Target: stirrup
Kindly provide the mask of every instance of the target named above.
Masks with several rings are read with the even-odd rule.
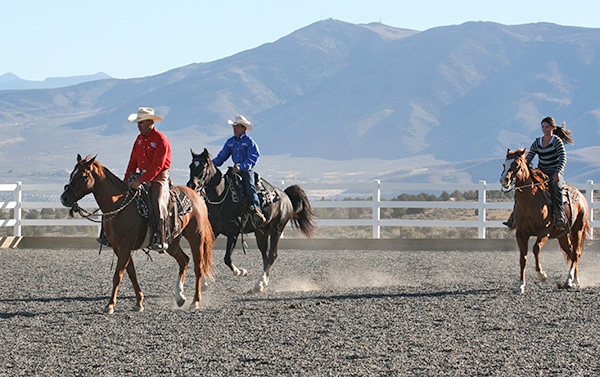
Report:
[[[515,229],[514,222],[513,220],[512,222],[509,220],[502,223],[502,224],[509,228],[510,230],[514,230]]]
[[[97,238],[96,239],[97,242],[104,246],[111,246],[111,245],[107,238],[105,234],[103,234]]]
[[[255,207],[254,206],[251,210],[252,214],[252,221],[255,226],[262,226],[266,221],[266,219],[262,213]]]

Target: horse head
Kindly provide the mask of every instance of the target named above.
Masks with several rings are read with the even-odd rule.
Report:
[[[524,156],[526,151],[525,148],[521,148],[515,151],[508,149],[505,161],[503,165],[503,171],[500,178],[500,182],[503,190],[510,191],[514,187],[516,180],[523,181],[528,175],[527,163]]]
[[[203,152],[199,154],[194,153],[193,149],[189,149],[192,155],[192,161],[189,166],[190,170],[190,178],[187,184],[188,187],[196,191],[200,188],[205,186],[206,182],[211,178],[214,173],[214,169],[215,169],[207,149],[205,148]]]
[[[70,176],[69,184],[65,185],[64,190],[60,197],[61,203],[66,207],[73,207],[76,203],[79,200],[92,191],[95,184],[94,171],[94,164],[96,156],[83,158],[78,153],[77,158],[77,163]]]

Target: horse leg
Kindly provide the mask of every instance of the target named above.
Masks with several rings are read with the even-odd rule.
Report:
[[[232,262],[232,254],[234,249],[237,242],[237,235],[235,236],[228,236],[227,241],[226,252],[224,258],[224,262],[232,271],[235,276],[247,276],[247,270],[242,268],[241,269],[235,266]]]
[[[574,279],[573,281],[575,286],[578,287],[580,286],[579,278],[578,265],[578,259],[581,257],[583,249],[583,245],[585,238],[585,231],[582,226],[579,226],[577,230],[571,232],[571,243],[572,245],[574,265],[572,263],[572,267],[574,275]]]
[[[144,310],[143,305],[143,299],[144,297],[138,282],[133,259],[127,264],[126,270],[131,281],[136,295],[136,304],[135,311],[141,312]]]
[[[279,238],[282,232],[278,232],[270,235],[260,233],[256,233],[257,244],[261,252],[263,260],[263,272],[260,277],[255,286],[254,291],[261,292],[267,288],[269,284],[269,274],[273,263],[277,257],[277,249]]]
[[[524,293],[525,285],[525,268],[527,263],[528,241],[529,236],[526,236],[518,230],[516,232],[516,238],[517,242],[520,252],[520,283],[517,289],[517,293]]]
[[[176,247],[172,244],[169,248],[167,252],[173,256],[176,260],[179,266],[179,271],[178,278],[174,287],[174,297],[176,302],[179,307],[183,306],[186,300],[184,293],[184,283],[187,270],[188,266],[189,258],[184,252],[178,241]]]
[[[107,306],[105,307],[104,312],[107,314],[114,314],[114,306],[116,305],[116,301],[118,289],[124,273],[127,267],[131,260],[131,250],[127,252],[119,252],[115,251],[118,257],[117,264],[113,278],[113,285],[111,297]]]
[[[201,300],[201,291],[202,271],[201,267],[203,263],[202,250],[204,246],[201,234],[196,234],[195,236],[188,239],[192,253],[193,262],[194,266],[195,278],[195,291],[193,299],[190,308],[195,309],[199,309],[199,304]]]
[[[536,270],[538,274],[538,277],[541,282],[543,282],[547,279],[547,275],[543,270],[541,266],[540,256],[541,250],[541,249],[545,243],[546,243],[549,238],[546,234],[545,236],[539,237],[537,238],[536,242],[533,247],[533,253],[535,257],[536,265]]]
[[[564,235],[559,238],[559,243],[562,249],[567,256],[568,261],[571,261],[571,265],[566,279],[564,285],[563,283],[563,288],[573,288],[579,285],[578,270],[578,256],[577,250],[579,242],[576,235],[576,231],[571,234],[573,236],[572,239],[568,235]]]

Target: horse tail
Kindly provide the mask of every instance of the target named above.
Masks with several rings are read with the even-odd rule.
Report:
[[[591,232],[592,230],[589,218],[589,210],[587,203],[584,202],[584,207],[588,210],[583,212],[582,227],[582,236],[580,237],[578,246],[577,250],[578,250],[580,254],[582,252],[585,241],[591,237]]]
[[[215,239],[214,233],[207,214],[203,219],[204,228],[202,234],[203,234],[202,251],[201,249],[202,257],[202,266],[200,266],[202,275],[206,281],[214,281],[214,266],[212,253]]]
[[[300,230],[306,237],[310,238],[313,232],[316,227],[315,222],[315,215],[309,202],[308,197],[303,189],[297,185],[292,185],[284,190],[288,197],[289,197],[293,207],[293,215],[291,219],[293,226]]]

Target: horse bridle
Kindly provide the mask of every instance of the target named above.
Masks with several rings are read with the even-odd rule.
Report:
[[[75,200],[71,208],[71,215],[74,213],[78,213],[81,217],[93,222],[100,223],[106,222],[111,220],[116,217],[116,215],[133,202],[133,201],[139,194],[142,189],[141,186],[138,190],[131,189],[131,188],[127,190],[125,198],[122,205],[115,210],[106,213],[98,214],[99,208],[92,212],[90,212],[78,206],[78,200]],[[74,196],[76,192],[74,187],[72,186],[70,182],[64,186],[64,191],[69,189],[73,192]],[[93,216],[100,216],[102,220],[98,220],[91,218]],[[130,195],[130,193],[134,193],[128,201],[126,197]]]
[[[141,186],[138,190],[128,189],[125,197],[124,202],[120,207],[115,210],[105,213],[100,214],[96,213],[101,209],[97,209],[93,212],[90,212],[78,206],[77,202],[75,202],[72,208],[73,211],[79,213],[82,217],[87,219],[90,221],[98,223],[103,222],[101,223],[107,222],[113,219],[123,210],[133,202],[140,193],[142,189]],[[103,219],[99,220],[92,219],[91,216],[99,216]],[[129,199],[128,201],[127,198],[133,191],[133,195]]]
[[[206,203],[213,205],[219,205],[223,203],[226,199],[230,190],[230,186],[231,184],[228,180],[224,178],[226,183],[224,193],[222,199],[215,202],[211,201],[205,191],[207,175],[208,175],[208,169],[206,168],[202,170],[202,175],[199,177],[194,177],[197,181],[202,182],[196,190],[204,199]],[[197,163],[196,168],[199,164],[199,160],[195,159],[191,162],[193,164]]]
[[[525,185],[520,186],[516,186],[515,184],[516,180],[516,174],[514,174],[511,178],[509,187],[505,189],[501,184],[501,191],[505,193],[511,192],[511,191],[515,190],[522,191],[523,188],[529,187],[533,187],[545,184],[549,182],[549,179],[544,181]],[[514,158],[514,162],[518,161]],[[522,170],[522,167],[518,168]]]

